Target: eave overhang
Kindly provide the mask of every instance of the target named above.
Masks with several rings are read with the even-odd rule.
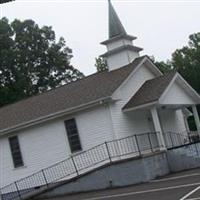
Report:
[[[66,115],[68,115],[76,113],[80,111],[82,111],[90,108],[108,103],[114,102],[114,100],[110,97],[106,97],[87,103],[88,104],[83,104],[75,107],[57,112],[49,115],[40,117],[36,119],[25,122],[5,129],[0,130],[0,137],[13,132],[15,131],[19,131],[19,130],[23,129],[36,125],[52,120],[58,118],[63,117]]]
[[[115,49],[109,51],[104,54],[100,55],[102,57],[107,57],[113,54],[119,53],[120,52],[124,50],[128,50],[136,52],[139,52],[143,50],[142,48],[130,45],[126,45],[119,47]]]
[[[104,41],[99,44],[106,45],[107,45],[113,42],[117,41],[121,39],[126,39],[131,41],[137,39],[137,37],[126,34],[120,34],[122,35],[118,35],[114,37]]]

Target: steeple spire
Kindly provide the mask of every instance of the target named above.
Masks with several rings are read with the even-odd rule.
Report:
[[[141,48],[133,45],[133,41],[137,38],[135,37],[127,34],[117,14],[114,9],[113,5],[112,5],[110,0],[108,0],[109,22],[109,39],[101,43],[101,44],[106,45],[107,49],[107,52],[101,55],[107,62],[109,70],[110,71],[117,69],[121,67],[125,66],[130,63],[136,58],[139,57],[139,52],[143,49]]]
[[[121,35],[125,35],[127,34],[124,27],[123,26],[116,12],[115,11],[115,10],[110,0],[108,0],[108,4],[109,20],[109,39],[110,39],[117,36]]]

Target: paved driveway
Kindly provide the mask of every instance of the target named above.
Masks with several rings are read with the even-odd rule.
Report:
[[[163,178],[152,181],[148,183],[122,188],[112,189],[100,191],[86,193],[71,195],[63,197],[57,198],[54,200],[115,200],[113,199],[120,200],[200,200],[200,169],[191,170],[183,172],[170,175]]]

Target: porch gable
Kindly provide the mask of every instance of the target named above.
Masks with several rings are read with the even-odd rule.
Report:
[[[193,105],[200,104],[200,95],[184,80],[178,72],[171,72],[165,75],[146,81],[122,109],[125,112],[151,106],[154,105],[161,106],[166,105],[173,106],[171,105],[188,106]]]

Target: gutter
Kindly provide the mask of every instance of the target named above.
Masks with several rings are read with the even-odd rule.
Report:
[[[157,101],[152,101],[154,102],[147,103],[140,105],[129,108],[126,108],[122,109],[124,113],[136,110],[146,108],[144,107],[149,107],[157,104],[159,102]]]
[[[106,98],[101,98],[97,100],[89,102],[89,103],[79,105],[79,106],[74,107],[64,110],[51,114],[26,122],[1,130],[0,131],[0,137],[12,132],[21,130],[31,126],[40,124],[47,121],[61,117],[77,112],[90,108],[95,106],[102,105],[111,102],[115,101],[110,97],[104,97]]]

